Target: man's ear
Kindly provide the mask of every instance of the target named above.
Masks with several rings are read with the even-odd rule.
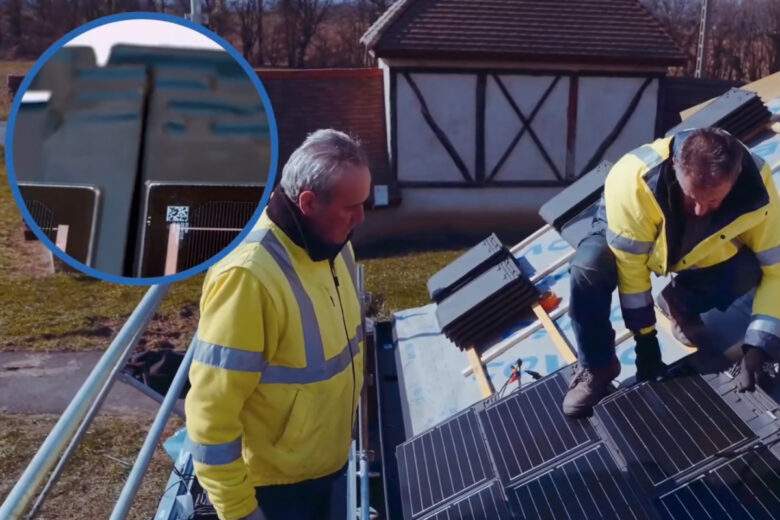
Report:
[[[309,190],[300,192],[298,199],[298,205],[302,213],[306,216],[310,216],[314,211],[315,207],[316,196],[314,192]]]

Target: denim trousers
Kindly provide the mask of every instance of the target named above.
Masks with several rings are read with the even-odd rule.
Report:
[[[342,469],[330,475],[293,484],[263,486],[255,488],[256,495],[263,520],[343,520],[347,515],[347,478],[345,465]]]
[[[599,230],[585,237],[578,246],[570,265],[571,283],[570,308],[569,312],[577,345],[579,363],[586,368],[599,368],[607,366],[615,355],[614,343],[615,333],[610,320],[613,293],[617,286],[617,267],[615,258],[607,244],[604,232]],[[757,286],[761,278],[760,266],[754,254],[743,247],[738,253],[726,261],[706,268],[690,269],[678,273],[662,292],[661,296],[687,315],[699,314],[717,308],[723,312],[738,298]]]

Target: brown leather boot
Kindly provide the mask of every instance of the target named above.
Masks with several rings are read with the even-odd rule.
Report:
[[[565,415],[572,417],[582,417],[591,415],[594,405],[606,395],[611,381],[619,375],[621,366],[618,360],[615,356],[608,366],[599,368],[586,368],[579,366],[564,398],[562,408]]]

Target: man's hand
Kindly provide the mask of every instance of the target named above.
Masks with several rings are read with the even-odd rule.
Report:
[[[645,334],[635,334],[635,338],[636,344],[635,348],[636,358],[636,382],[651,380],[656,380],[660,378],[667,368],[662,359],[659,343],[657,337],[657,333],[654,329],[653,331]]]
[[[743,357],[741,361],[739,372],[736,377],[736,387],[739,392],[754,391],[756,383],[763,389],[769,389],[773,382],[773,377],[769,374],[773,370],[771,366],[766,365],[772,362],[768,355],[761,349],[748,345],[742,345]]]

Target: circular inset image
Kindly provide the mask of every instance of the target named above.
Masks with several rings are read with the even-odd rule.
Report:
[[[240,242],[259,217],[273,187],[278,146],[276,126],[267,94],[252,68],[231,45],[204,28],[172,16],[149,13],[134,13],[101,18],[66,35],[43,54],[20,85],[9,116],[6,156],[10,184],[30,232],[27,237],[40,239],[56,256],[74,268],[107,281],[136,284],[169,283],[203,271]]]

